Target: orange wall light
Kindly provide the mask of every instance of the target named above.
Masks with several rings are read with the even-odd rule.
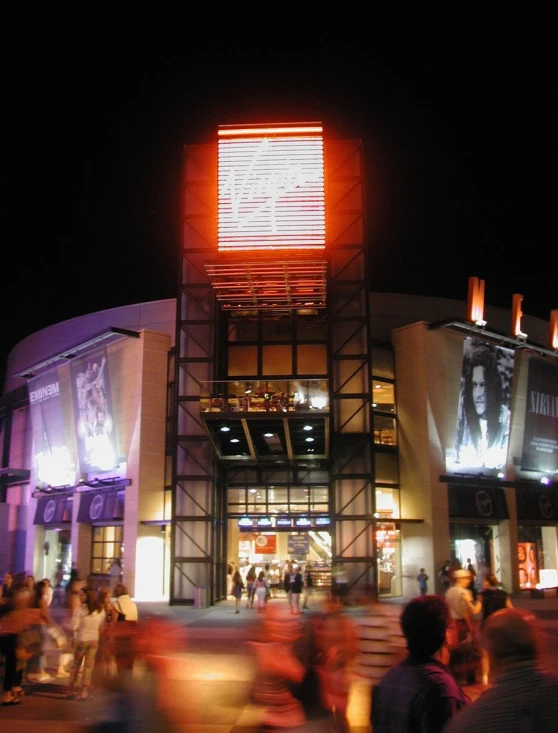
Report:
[[[323,140],[321,124],[306,124],[229,127],[219,128],[218,153],[218,247],[220,251],[318,249],[325,248],[325,213]]]

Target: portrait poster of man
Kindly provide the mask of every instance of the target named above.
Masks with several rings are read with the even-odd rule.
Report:
[[[524,436],[521,466],[523,470],[541,471],[553,475],[558,469],[558,369],[555,364],[543,360],[529,357],[529,365],[528,384]]]
[[[118,466],[118,455],[112,405],[107,355],[105,349],[71,364],[71,379],[80,469],[82,473],[111,470]]]
[[[509,439],[511,394],[514,362],[514,351],[471,338],[465,338],[464,345],[461,384],[455,448],[455,464],[463,468],[499,469],[505,466]]]

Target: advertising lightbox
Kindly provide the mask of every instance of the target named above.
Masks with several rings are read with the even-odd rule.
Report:
[[[322,128],[320,123],[233,127],[219,127],[218,157],[218,251],[320,249],[325,248],[324,158]]]

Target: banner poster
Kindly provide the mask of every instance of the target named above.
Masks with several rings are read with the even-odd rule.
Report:
[[[81,360],[71,362],[70,369],[73,401],[80,469],[82,473],[112,470],[118,466],[118,456],[106,350],[101,350]]]
[[[258,554],[270,554],[275,555],[277,550],[276,535],[274,534],[258,534],[255,538],[255,552]]]
[[[76,464],[72,442],[66,436],[58,370],[55,369],[28,381],[28,388],[33,438],[34,465],[38,483],[53,486],[74,486],[76,481]]]
[[[538,579],[538,564],[535,544],[530,542],[521,542],[517,544],[518,550],[518,561],[519,583],[521,588],[537,587]]]
[[[462,371],[455,446],[453,455],[448,455],[447,470],[460,472],[464,470],[478,469],[482,473],[487,469],[502,469],[506,463],[509,438],[511,397],[514,363],[514,354],[513,350],[490,344],[469,337],[464,339]]]
[[[522,470],[529,470],[552,474],[558,472],[558,368],[550,362],[530,357],[529,361],[528,384],[523,446],[521,465]]]
[[[294,555],[296,556],[309,554],[309,538],[307,533],[298,533],[300,534],[289,533],[288,538],[288,551],[289,555]]]

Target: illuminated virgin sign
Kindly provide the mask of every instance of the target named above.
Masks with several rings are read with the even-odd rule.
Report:
[[[322,125],[317,124],[256,127],[225,127],[219,129],[218,218],[218,246],[220,251],[307,249],[323,249],[325,245],[325,220],[324,167]]]

